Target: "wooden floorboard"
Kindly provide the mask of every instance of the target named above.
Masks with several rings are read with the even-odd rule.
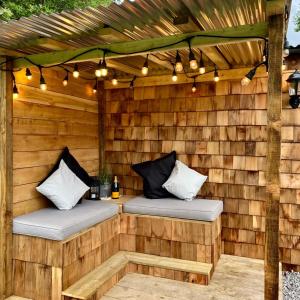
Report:
[[[213,299],[224,300],[228,300],[232,299],[237,300],[262,300],[264,295],[263,290],[264,279],[263,270],[263,261],[261,260],[226,255],[222,255],[214,274],[208,286],[198,285],[156,277],[133,273],[127,275],[116,285],[103,296],[100,300],[126,300],[124,299],[136,300],[140,299],[147,300],[172,300],[208,300]]]

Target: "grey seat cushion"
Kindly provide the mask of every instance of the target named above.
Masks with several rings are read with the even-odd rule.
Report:
[[[118,214],[118,205],[113,203],[109,203],[101,201],[93,201],[83,200],[81,204],[76,205],[72,210],[59,210],[55,208],[47,208],[14,218],[13,223],[13,233],[44,238],[52,240],[63,240],[75,233],[101,222],[117,214]]]
[[[176,218],[197,220],[208,221],[213,221],[220,215],[223,210],[223,202],[219,200],[196,199],[192,201],[184,201],[173,198],[155,199],[149,199],[142,196],[138,196],[124,204],[123,208],[124,212],[138,214],[159,216],[172,217]]]

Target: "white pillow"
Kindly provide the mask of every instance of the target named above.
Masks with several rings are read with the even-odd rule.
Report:
[[[39,186],[36,189],[54,203],[57,208],[61,210],[69,210],[73,208],[89,188],[86,184],[77,177],[69,168],[63,160],[61,160],[58,169]]]
[[[196,196],[204,182],[206,181],[207,177],[191,169],[187,166],[178,160],[177,159],[172,172],[168,180],[164,183],[162,187],[172,194],[179,198],[185,200],[190,201]]]

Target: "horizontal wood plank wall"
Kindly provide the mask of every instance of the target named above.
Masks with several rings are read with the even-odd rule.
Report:
[[[106,123],[106,159],[114,174],[119,175],[124,194],[138,194],[142,192],[142,181],[130,168],[131,164],[159,157],[173,150],[177,151],[179,159],[201,173],[208,175],[208,179],[201,190],[201,197],[224,200],[224,212],[222,216],[223,253],[264,259],[265,205],[266,124],[267,78],[257,78],[248,87],[242,87],[239,81],[221,81],[217,83],[198,83],[196,93],[191,93],[191,84],[135,88],[134,90],[126,89],[107,90]],[[281,181],[282,193],[280,211],[280,241],[282,262],[295,268],[300,265],[300,126],[299,110],[289,109],[287,87],[284,78],[283,111]]]
[[[70,75],[68,87],[64,87],[62,83],[65,73],[60,71],[48,70],[43,71],[44,76],[48,87],[47,91],[40,91],[39,86],[39,75],[37,70],[32,69],[33,77],[31,81],[26,79],[24,70],[15,74],[20,97],[13,102],[13,182],[14,183],[13,196],[14,201],[13,208],[14,217],[48,206],[49,202],[40,195],[35,189],[37,183],[45,177],[55,162],[64,147],[68,146],[72,153],[90,174],[96,174],[98,170],[98,107],[97,100],[92,91],[92,83],[81,79],[74,79]]]

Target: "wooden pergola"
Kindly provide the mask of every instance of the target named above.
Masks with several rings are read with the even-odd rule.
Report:
[[[280,192],[280,178],[279,173],[281,149],[281,125],[282,93],[281,89],[282,77],[282,59],[286,20],[290,5],[290,1],[280,0],[267,0],[266,5],[267,22],[226,28],[221,30],[201,31],[134,41],[127,40],[76,49],[65,49],[64,41],[57,41],[46,38],[30,41],[31,44],[38,44],[55,51],[24,56],[19,52],[9,49],[0,49],[3,61],[8,60],[12,57],[19,57],[4,65],[8,69],[13,68],[18,69],[32,66],[32,60],[37,65],[48,66],[60,64],[66,61],[73,63],[97,61],[105,55],[108,60],[108,65],[137,76],[140,71],[131,66],[125,66],[121,63],[113,60],[124,56],[145,55],[152,53],[163,53],[171,50],[188,49],[188,44],[182,40],[191,38],[191,47],[210,47],[232,43],[257,40],[263,37],[268,39],[268,71],[267,146],[266,185],[267,191],[266,208],[265,267],[265,299],[278,299],[279,273],[279,214]],[[12,90],[13,80],[10,72],[0,72],[0,117],[1,123],[0,166],[1,173],[0,198],[0,300],[11,294],[12,262],[12,157]],[[99,92],[98,96],[99,100],[99,113],[100,163],[103,164],[104,156],[105,133],[104,128],[104,93]],[[157,75],[149,77],[140,77],[135,80],[135,87],[149,86],[157,84],[162,81],[166,84],[173,84],[169,75]],[[221,80],[226,79],[239,79],[252,68],[248,67],[237,69],[219,70]],[[209,55],[214,58],[216,63],[225,66],[229,66],[216,52],[211,51]],[[194,80],[183,75],[179,75],[176,84],[192,82]],[[118,33],[108,28],[103,28],[101,34],[117,37]],[[211,76],[208,74],[195,78],[197,82],[211,81]],[[113,87],[111,82],[105,81],[100,87]],[[172,66],[160,61],[167,69],[172,70]],[[129,83],[120,83],[119,87],[125,86]],[[265,71],[258,69],[258,75]],[[107,54],[101,49],[107,49]],[[210,37],[203,38],[205,35]]]

